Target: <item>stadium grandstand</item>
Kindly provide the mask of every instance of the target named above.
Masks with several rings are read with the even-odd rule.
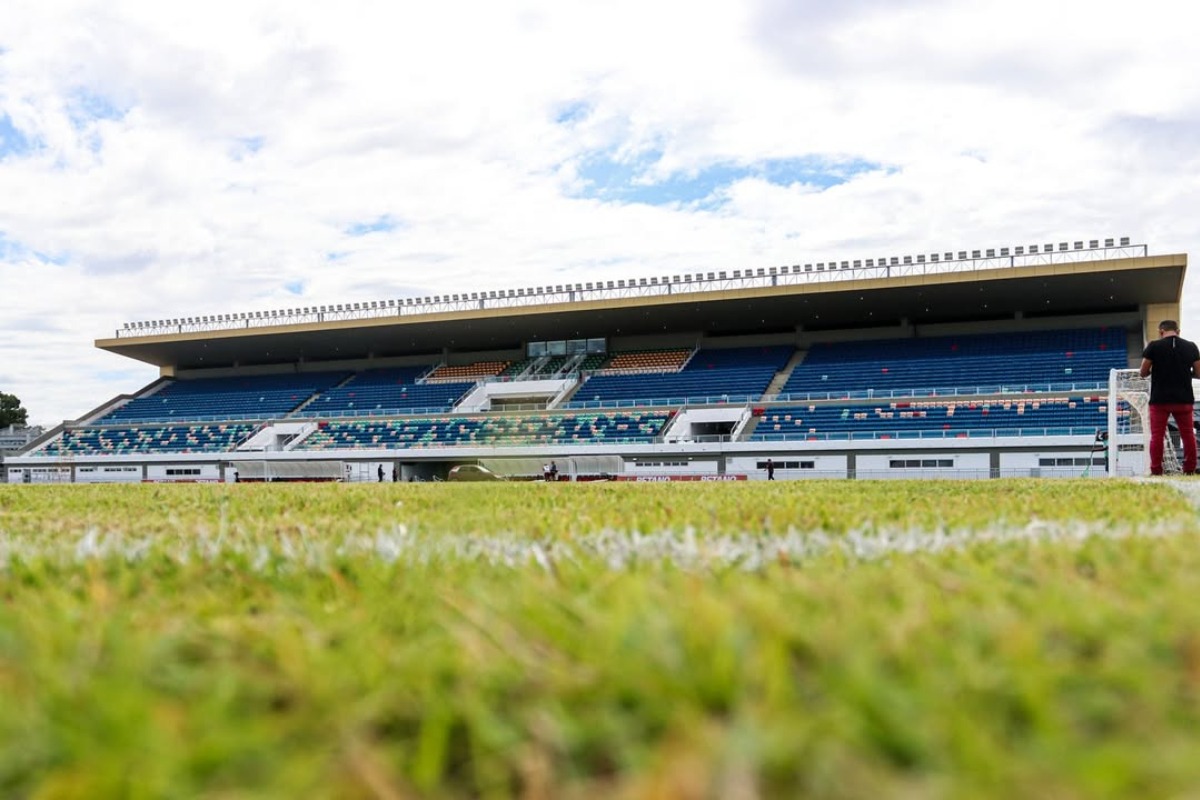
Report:
[[[1067,476],[1140,473],[1146,468],[1137,387],[1115,391],[1115,376],[1127,374],[1160,319],[1179,318],[1187,255],[1150,255],[1147,247],[1126,238],[1046,243],[533,287],[125,323],[96,347],[159,367],[161,377],[42,434],[4,464],[9,482],[51,482],[444,479],[453,467],[474,463],[509,479],[538,478],[551,460],[563,479],[670,480],[766,479],[768,460],[777,479],[824,478]]]

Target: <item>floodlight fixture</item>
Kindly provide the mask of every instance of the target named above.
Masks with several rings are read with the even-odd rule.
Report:
[[[648,282],[647,283],[647,278],[643,277],[639,279],[639,285],[642,286],[646,286]]]
[[[916,263],[920,264],[924,264],[926,260],[926,256],[922,254],[916,255]]]
[[[986,257],[989,258],[994,258],[996,254],[994,249],[987,249],[986,252]]]
[[[930,261],[933,263],[938,263],[940,259],[938,253],[934,253],[930,255]]]
[[[967,251],[958,251],[958,260],[966,260],[968,255]]]
[[[910,265],[914,262],[911,256],[904,256],[903,259],[903,263],[906,265]]]
[[[1010,255],[1009,248],[1005,247],[1000,249],[1000,257],[1007,257]]]
[[[1106,238],[1104,241],[1104,248],[1110,248],[1114,246],[1114,239],[1110,238]]]
[[[1083,249],[1084,243],[1083,241],[1075,241],[1074,244],[1074,248],[1075,250],[1079,250]]]
[[[1019,256],[1024,255],[1024,246],[1016,246],[1014,249],[1014,255]]]
[[[1099,246],[1099,240],[1089,240],[1089,249],[1097,249]]]
[[[1128,246],[1130,243],[1130,238],[1126,236],[1120,238],[1119,242],[1121,246]]]
[[[1059,245],[1059,251],[1065,251],[1069,250],[1069,247],[1067,242],[1061,242]]]

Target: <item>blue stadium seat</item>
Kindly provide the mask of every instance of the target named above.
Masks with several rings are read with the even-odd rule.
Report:
[[[786,397],[856,397],[868,392],[914,392],[926,394],[985,393],[1022,390],[1045,391],[1079,391],[1107,384],[1110,369],[1127,368],[1126,331],[1122,328],[1095,329],[946,336],[897,340],[816,344],[793,370],[781,392]]]
[[[284,416],[312,398],[315,393],[334,385],[350,375],[346,372],[320,372],[236,377],[172,380],[152,395],[136,398],[96,421],[103,424],[160,421],[205,421],[260,420]]]
[[[659,402],[663,404],[674,404],[690,398],[694,402],[743,402],[757,400],[777,373],[785,366],[795,350],[792,346],[771,346],[722,349],[703,349],[697,352],[683,369],[676,372],[608,375],[593,375],[581,386],[567,406],[575,408],[615,401]]]
[[[818,403],[772,407],[764,409],[749,439],[755,441],[813,439],[963,437],[1000,435],[1083,435],[1107,428],[1108,401],[1105,395],[1070,396],[1037,396],[977,399],[935,399],[864,404]]]

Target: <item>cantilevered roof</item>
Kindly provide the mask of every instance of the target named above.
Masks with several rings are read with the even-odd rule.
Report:
[[[805,330],[830,330],[885,326],[906,320],[913,324],[1010,318],[1018,313],[1027,317],[1129,312],[1151,304],[1179,303],[1186,269],[1187,255],[1179,254],[940,271],[913,268],[836,274],[837,280],[716,280],[693,290],[644,288],[623,297],[589,297],[587,293],[572,301],[531,302],[527,305],[453,308],[416,313],[406,308],[357,319],[330,319],[331,315],[315,315],[311,321],[256,320],[252,326],[166,332],[119,331],[116,337],[96,340],[99,348],[151,364],[187,369],[310,362],[390,357],[517,348],[530,341],[629,336],[689,332],[711,336]]]

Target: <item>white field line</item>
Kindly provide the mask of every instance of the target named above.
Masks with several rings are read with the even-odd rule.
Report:
[[[92,530],[72,539],[12,536],[0,530],[0,574],[22,564],[68,566],[100,561],[121,561],[132,564],[165,559],[184,565],[198,562],[233,566],[259,573],[323,570],[346,560],[370,559],[403,566],[470,564],[502,568],[555,570],[558,565],[598,566],[617,571],[658,566],[693,571],[735,569],[755,572],[773,564],[797,565],[830,555],[864,563],[894,556],[961,551],[980,546],[1080,543],[1088,540],[1170,536],[1197,530],[1193,521],[1141,526],[1106,522],[1048,522],[1035,520],[1024,526],[979,530],[892,531],[865,529],[836,534],[819,531],[790,531],[784,534],[701,534],[693,529],[647,533],[608,530],[561,539],[524,537],[519,534],[455,535],[418,533],[401,524],[372,535],[310,535],[274,536],[203,532],[136,536]],[[1200,503],[1200,484],[1194,494]]]
[[[1159,478],[1147,478],[1145,481],[1164,482],[1182,494],[1192,507],[1200,512],[1200,480],[1184,478],[1167,479]]]

